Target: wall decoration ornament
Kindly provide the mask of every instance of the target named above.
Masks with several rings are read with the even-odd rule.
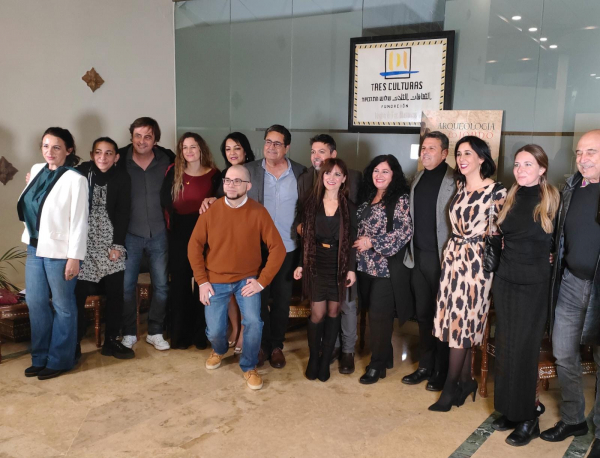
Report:
[[[14,176],[18,171],[3,155],[0,159],[0,182],[5,185],[12,180]]]
[[[82,78],[90,88],[94,92],[101,87],[104,82],[102,78],[92,66],[92,69],[86,72],[86,73]]]

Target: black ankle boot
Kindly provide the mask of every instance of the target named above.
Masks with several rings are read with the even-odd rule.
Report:
[[[314,323],[309,319],[307,325],[307,333],[310,355],[305,375],[307,379],[314,380],[317,378],[319,371],[319,353],[323,332],[324,322]]]
[[[531,440],[540,436],[539,421],[537,417],[533,420],[530,420],[522,422],[518,424],[513,432],[506,438],[505,442],[510,445],[515,446],[523,446],[528,444]]]
[[[475,401],[478,385],[477,381],[473,379],[467,382],[459,382],[458,387],[459,391],[457,397],[455,406],[459,407],[462,406],[467,398],[467,397],[472,396],[473,402]]]
[[[131,359],[135,357],[135,352],[131,349],[125,346],[113,336],[106,336],[104,344],[102,348],[101,354],[105,356],[112,356],[118,359]]]
[[[377,382],[380,378],[383,379],[386,377],[386,368],[380,370],[374,369],[367,366],[365,374],[359,379],[359,383],[364,384],[373,384]]]
[[[324,323],[324,327],[322,345],[322,354],[320,359],[318,375],[319,380],[323,382],[327,381],[330,377],[330,360],[335,346],[335,342],[339,333],[341,322],[341,315],[334,317],[326,316]]]
[[[452,405],[456,405],[461,392],[457,383],[452,383],[451,385],[445,386],[441,396],[440,397],[437,402],[430,406],[429,406],[428,410],[432,411],[443,412],[447,412],[451,410]],[[450,390],[449,396],[445,396],[445,391]],[[445,400],[441,401],[443,397]]]

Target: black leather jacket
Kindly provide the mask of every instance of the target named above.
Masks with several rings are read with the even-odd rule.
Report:
[[[561,194],[561,201],[557,216],[554,240],[556,245],[556,249],[554,254],[555,260],[552,274],[550,296],[550,332],[552,332],[554,324],[554,315],[564,268],[564,228],[566,217],[574,190],[581,181],[583,176],[578,172],[567,179],[565,187]],[[591,293],[590,295],[580,343],[584,345],[596,345],[600,344],[600,271],[599,267],[600,259],[600,255],[596,265]],[[597,211],[597,220],[600,225],[600,205]],[[580,235],[585,238],[585,233]]]

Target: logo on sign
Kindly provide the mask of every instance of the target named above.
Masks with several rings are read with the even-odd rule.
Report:
[[[411,70],[411,47],[407,47],[403,48],[385,49],[385,71],[379,74],[387,79],[409,79],[411,74],[418,73],[420,71]]]

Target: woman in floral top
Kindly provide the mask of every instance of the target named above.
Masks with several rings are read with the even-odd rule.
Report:
[[[361,195],[362,203],[358,209],[358,238],[354,244],[357,251],[357,260],[358,282],[361,306],[368,308],[372,357],[366,372],[360,379],[361,384],[371,384],[386,376],[386,369],[391,358],[391,340],[393,325],[395,304],[388,258],[397,254],[409,241],[412,236],[412,223],[409,211],[409,187],[398,160],[393,155],[382,155],[375,158],[364,171],[364,180]],[[388,233],[387,214],[387,206],[394,206],[392,230]]]

